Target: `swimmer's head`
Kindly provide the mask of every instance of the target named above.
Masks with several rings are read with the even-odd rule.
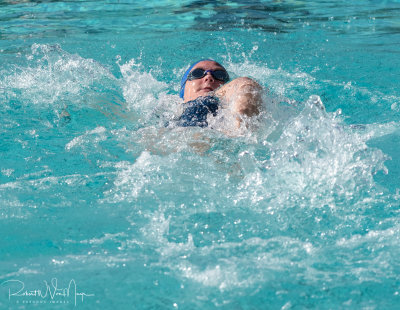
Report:
[[[222,65],[211,59],[204,59],[196,62],[189,67],[186,71],[182,78],[181,83],[180,97],[184,99],[185,103],[187,101],[193,100],[200,96],[204,96],[213,91],[219,87],[224,84],[229,80],[229,76],[225,69]]]

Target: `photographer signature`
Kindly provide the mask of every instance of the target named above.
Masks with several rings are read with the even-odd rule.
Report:
[[[58,283],[57,278],[52,278],[50,284],[44,279],[45,286],[44,290],[39,289],[29,290],[25,289],[25,283],[19,280],[7,280],[1,283],[2,285],[6,284],[10,285],[8,293],[9,300],[15,297],[36,297],[44,299],[49,297],[52,301],[58,298],[65,298],[74,297],[75,307],[77,303],[77,299],[80,296],[82,302],[84,301],[84,297],[93,297],[95,294],[89,294],[82,292],[78,292],[76,283],[74,279],[70,279],[68,286],[64,288],[58,287]]]

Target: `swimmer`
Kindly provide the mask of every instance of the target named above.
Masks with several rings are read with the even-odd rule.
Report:
[[[209,114],[216,116],[220,101],[229,104],[232,111],[236,116],[237,126],[240,126],[242,116],[252,117],[259,114],[262,100],[261,95],[262,88],[258,83],[251,79],[246,77],[239,77],[229,82],[229,75],[224,67],[216,61],[209,59],[205,59],[192,64],[182,77],[181,84],[180,96],[184,101],[184,111],[178,121],[178,126],[195,126],[204,127],[208,126],[207,117]]]

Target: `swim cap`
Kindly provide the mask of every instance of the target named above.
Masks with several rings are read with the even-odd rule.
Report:
[[[195,65],[203,61],[216,61],[212,59],[202,59],[192,64],[186,71],[183,76],[181,80],[181,89],[179,94],[180,98],[182,98],[183,100],[184,96],[185,84],[186,84],[187,78],[190,72]]]

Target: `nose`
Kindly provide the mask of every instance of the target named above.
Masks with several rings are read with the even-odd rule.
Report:
[[[212,75],[210,71],[206,71],[206,75],[204,77],[206,81],[209,80],[214,81],[214,77]]]

